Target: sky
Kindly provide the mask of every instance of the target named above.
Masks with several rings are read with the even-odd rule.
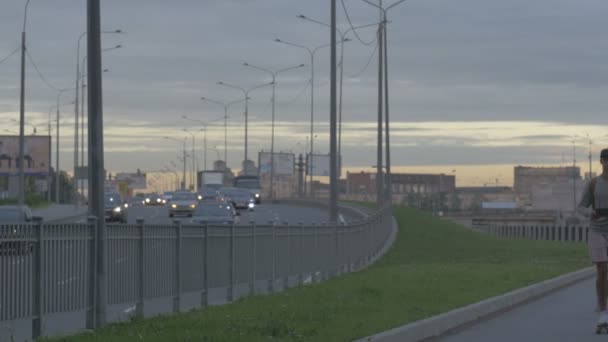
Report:
[[[389,11],[388,34],[392,164],[396,170],[435,173],[456,173],[458,185],[478,185],[494,182],[511,185],[514,165],[548,166],[572,163],[574,146],[577,161],[588,170],[589,136],[596,170],[599,150],[608,144],[605,128],[608,86],[607,1],[597,0],[523,0],[501,1],[473,0],[409,0]],[[306,64],[300,68],[278,74],[276,81],[276,150],[304,153],[310,134],[310,57],[306,50],[274,42],[275,37],[312,48],[329,44],[329,28],[296,18],[300,14],[329,23],[329,1],[263,0],[172,0],[103,0],[102,5],[102,30],[123,30],[124,34],[102,34],[103,48],[111,48],[119,44],[123,47],[103,52],[104,86],[105,167],[110,171],[159,170],[176,161],[183,144],[179,140],[194,134],[199,165],[204,163],[202,126],[181,116],[212,122],[207,131],[207,158],[210,163],[224,152],[223,108],[200,97],[230,102],[244,98],[241,92],[216,84],[220,81],[244,87],[266,84],[272,80],[263,72],[243,66],[243,62],[275,70]],[[75,87],[78,36],[86,30],[85,1],[65,0],[32,0],[28,10],[27,49],[41,76],[30,61],[26,64],[26,119],[41,134],[46,134],[49,108],[57,103],[57,89]],[[376,164],[377,64],[374,26],[346,34],[352,40],[344,44],[343,165],[346,170],[362,170]],[[314,58],[314,152],[329,153],[329,48],[320,48]],[[19,108],[19,53],[0,63],[0,135],[15,131]],[[249,156],[254,159],[258,150],[270,150],[271,86],[251,91],[249,105]],[[0,62],[19,47],[25,1],[7,0],[0,3]],[[244,105],[238,103],[228,108],[228,164],[237,170],[244,153]],[[61,168],[71,170],[73,163],[74,107],[61,106],[60,156]],[[378,11],[360,0],[343,0],[353,25],[359,26],[378,22]],[[342,4],[338,1],[338,26],[343,32],[350,28]],[[60,103],[73,102],[74,90],[62,93]],[[80,59],[87,53],[82,45]]]

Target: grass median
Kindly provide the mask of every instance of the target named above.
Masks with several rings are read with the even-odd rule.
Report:
[[[463,227],[406,208],[396,207],[394,212],[399,225],[399,232],[394,246],[384,258],[367,270],[346,275],[320,284],[298,287],[279,294],[243,298],[234,303],[191,312],[175,316],[166,316],[111,325],[94,332],[63,338],[42,340],[72,342],[105,341],[286,341],[348,341],[438,314],[572,271],[590,265],[584,245],[542,241],[511,240],[473,232]]]

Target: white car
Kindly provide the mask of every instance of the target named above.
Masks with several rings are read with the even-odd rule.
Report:
[[[197,207],[198,203],[198,199],[195,193],[188,192],[175,192],[173,195],[169,205],[169,217],[181,216],[185,216],[192,217],[193,213]]]

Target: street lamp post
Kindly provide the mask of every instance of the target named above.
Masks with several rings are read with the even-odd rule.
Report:
[[[344,43],[350,41],[346,36],[351,32],[355,30],[369,27],[376,26],[379,24],[378,22],[374,23],[352,27],[344,31],[336,28],[336,32],[340,35],[341,42],[340,57],[340,63],[339,61],[340,69],[339,89],[338,108],[338,150],[337,155],[340,156],[341,154],[342,121],[343,95],[343,76],[344,54]],[[300,14],[297,18],[321,25],[326,27],[331,28],[331,25],[315,19],[313,19],[304,15]]]
[[[242,92],[244,96],[245,106],[245,121],[244,144],[244,156],[243,169],[245,169],[245,163],[249,160],[248,157],[248,103],[250,98],[249,94],[251,91],[271,85],[273,83],[267,83],[254,86],[249,88],[245,88],[220,81],[217,85],[220,85],[238,90]]]
[[[172,140],[180,142],[183,142],[183,176],[181,184],[181,189],[185,191],[186,181],[186,154],[186,142],[187,138],[185,136],[183,140],[182,140],[166,136],[165,135],[164,139]]]
[[[274,141],[275,119],[275,105],[276,101],[275,97],[276,91],[276,78],[278,74],[306,66],[304,64],[300,64],[296,66],[293,66],[273,71],[268,69],[253,65],[246,62],[242,64],[244,65],[267,73],[271,76],[272,80],[270,84],[272,84],[272,103],[271,136],[271,152],[270,169],[271,173],[270,178],[270,189],[269,194],[271,200],[274,196],[273,188],[274,178]]]
[[[222,120],[224,120],[224,117],[223,117],[208,121],[204,121],[196,119],[194,119],[184,115],[182,115],[182,119],[194,122],[201,124],[203,128],[201,130],[204,134],[204,142],[203,140],[204,148],[204,170],[207,170],[207,128],[210,123]]]
[[[59,204],[60,202],[60,198],[59,194],[60,188],[60,165],[59,167],[60,157],[59,149],[60,135],[59,131],[60,125],[60,99],[62,94],[66,91],[73,90],[70,88],[65,88],[59,90],[57,94],[56,118],[56,174],[55,191],[56,189],[55,197],[56,203]]]
[[[310,129],[310,135],[313,136],[314,132],[314,58],[316,53],[322,48],[328,47],[332,44],[326,44],[318,46],[312,49],[306,46],[290,42],[277,38],[276,37],[275,42],[276,42],[295,47],[306,50],[309,54],[311,66],[311,77],[310,81],[311,87],[311,115],[310,120],[311,124]],[[314,147],[311,139],[310,153],[311,155],[309,163],[310,165],[308,166],[310,171],[309,177],[309,181],[312,185],[313,174],[312,173],[313,166],[312,159],[313,149]],[[310,195],[312,198],[312,190]]]
[[[80,64],[80,44],[83,37],[88,33],[86,32],[81,33],[77,40],[76,59],[76,69],[75,92],[75,102],[74,100],[75,108],[74,145],[74,177],[75,185],[74,189],[75,203],[77,205],[79,204],[78,193],[78,188],[77,169],[79,165],[79,147],[78,143],[79,131],[79,92],[80,88],[79,83],[81,81]],[[112,31],[102,31],[101,34],[108,33],[122,33],[122,30],[116,30]],[[84,86],[83,88],[83,96],[84,94]],[[84,125],[82,129],[84,132]]]
[[[231,105],[239,103],[245,101],[242,99],[229,102],[223,102],[207,98],[208,97],[201,97],[201,100],[216,104],[222,106],[224,109],[224,156],[226,167],[228,166],[227,153],[227,126],[228,114],[228,110]]]
[[[86,86],[84,80],[86,76],[85,69],[87,67],[87,63],[88,55],[85,55],[82,59],[80,66],[80,71],[79,75],[80,81],[80,86],[82,98],[80,111],[81,131],[80,165],[83,169],[85,165],[85,146],[84,142],[85,132],[85,103],[86,95],[85,88]],[[101,49],[101,53],[122,48],[123,47],[122,43],[110,48]],[[122,30],[116,30],[114,31],[103,31],[100,33],[122,33]],[[81,183],[81,194],[84,194],[84,186],[85,182],[84,179]],[[76,169],[78,165],[75,158],[75,164],[74,169]],[[104,73],[110,71],[107,69],[103,69],[102,72]],[[75,143],[77,147],[77,136]],[[77,171],[74,171],[75,176]]]
[[[27,12],[30,0],[27,0],[25,5],[24,12],[21,47],[20,90],[20,114],[19,137],[19,172],[18,187],[19,191],[18,196],[18,204],[22,206],[25,204],[25,186],[24,163],[24,134],[25,112],[25,64],[26,42],[26,34]]]

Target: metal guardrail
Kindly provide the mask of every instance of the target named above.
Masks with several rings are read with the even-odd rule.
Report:
[[[317,282],[365,267],[382,248],[390,234],[392,221],[391,210],[387,207],[362,220],[345,225],[312,224],[278,224],[238,226],[215,226],[183,224],[177,221],[171,225],[154,225],[138,220],[137,224],[107,224],[106,259],[106,290],[107,306],[119,305],[135,307],[129,315],[141,317],[150,316],[145,307],[153,300],[162,299],[172,301],[171,307],[155,313],[170,313],[185,310],[182,300],[185,296],[198,298],[194,306],[203,308],[210,304],[210,289],[225,289],[225,301],[233,301],[239,296],[273,292],[310,282]],[[3,327],[12,327],[16,321],[31,320],[31,332],[27,332],[25,339],[48,335],[46,322],[55,315],[76,312],[86,313],[85,326],[69,326],[69,332],[95,328],[97,288],[96,220],[92,218],[85,224],[48,224],[0,225],[0,341]],[[239,294],[237,288],[247,288]],[[110,322],[118,319],[107,317]]]
[[[508,238],[516,238],[538,240],[543,240],[569,242],[582,242],[586,243],[588,241],[589,227],[585,226],[567,226],[545,225],[486,225],[484,226],[475,226],[472,228],[476,231],[492,234]]]

